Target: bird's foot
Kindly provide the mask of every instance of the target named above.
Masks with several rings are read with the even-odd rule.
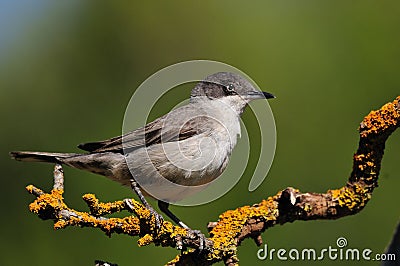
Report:
[[[144,203],[146,209],[149,210],[151,216],[154,217],[154,226],[156,234],[158,232],[159,232],[163,224],[164,220],[163,216],[156,212],[146,201],[145,204]],[[128,207],[131,212],[135,212],[135,208],[130,199],[126,199],[124,202]]]
[[[164,222],[164,219],[162,215],[157,212],[152,208],[150,208],[152,207],[148,208],[151,214],[154,218],[154,227],[157,233],[158,232],[159,232]]]
[[[203,252],[206,246],[206,238],[204,234],[199,230],[195,230],[188,228],[188,234],[189,238],[194,240],[198,239],[199,243],[199,247],[198,248],[199,252]]]

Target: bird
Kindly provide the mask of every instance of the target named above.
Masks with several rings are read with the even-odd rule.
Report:
[[[142,127],[122,135],[101,141],[82,143],[77,146],[86,153],[62,153],[19,151],[10,152],[11,157],[19,161],[36,162],[43,162],[60,164],[102,175],[125,186],[131,186],[143,204],[161,221],[163,217],[145,200],[147,196],[157,199],[159,209],[178,225],[184,228],[191,229],[169,210],[169,205],[192,195],[220,176],[226,168],[230,157],[240,135],[240,116],[251,101],[258,99],[270,99],[275,98],[274,94],[257,90],[248,79],[237,73],[225,72],[219,72],[209,75],[197,83],[191,91],[189,102],[185,105],[181,106],[158,118]]]

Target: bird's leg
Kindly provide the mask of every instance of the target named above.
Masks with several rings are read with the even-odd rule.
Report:
[[[187,229],[191,229],[185,224],[176,216],[168,209],[169,207],[169,203],[159,200],[158,201],[158,206],[160,210],[164,213],[177,224],[183,228]]]
[[[137,183],[134,179],[130,179],[131,186],[132,190],[136,193],[142,203],[151,213],[155,218],[155,224],[158,231],[160,229],[163,222],[163,217],[153,209],[153,208],[147,201],[141,191]]]
[[[177,224],[182,227],[188,230],[189,232],[194,234],[194,236],[199,238],[199,249],[200,251],[203,250],[205,245],[206,241],[205,235],[199,230],[193,230],[190,228],[184,223],[168,209],[169,205],[169,203],[159,200],[158,202],[158,206],[160,210],[164,213]]]

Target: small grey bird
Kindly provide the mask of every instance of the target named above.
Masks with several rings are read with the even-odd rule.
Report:
[[[159,208],[176,223],[183,227],[189,228],[168,209],[169,204],[180,200],[198,191],[210,182],[220,176],[225,169],[240,132],[240,116],[249,102],[256,99],[264,99],[275,98],[272,94],[256,90],[249,81],[237,74],[225,72],[210,75],[198,83],[192,90],[189,103],[176,109],[140,128],[126,134],[106,140],[81,144],[77,147],[89,153],[83,154],[15,151],[10,153],[13,158],[20,161],[59,163],[105,176],[124,185],[131,185],[144,205],[151,210],[158,219],[163,219],[147,202],[144,195],[148,195],[157,199]]]

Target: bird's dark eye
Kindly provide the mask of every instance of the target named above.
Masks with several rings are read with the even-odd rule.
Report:
[[[225,86],[225,92],[227,95],[231,95],[236,93],[235,90],[234,85],[232,84],[227,84],[229,85]]]

